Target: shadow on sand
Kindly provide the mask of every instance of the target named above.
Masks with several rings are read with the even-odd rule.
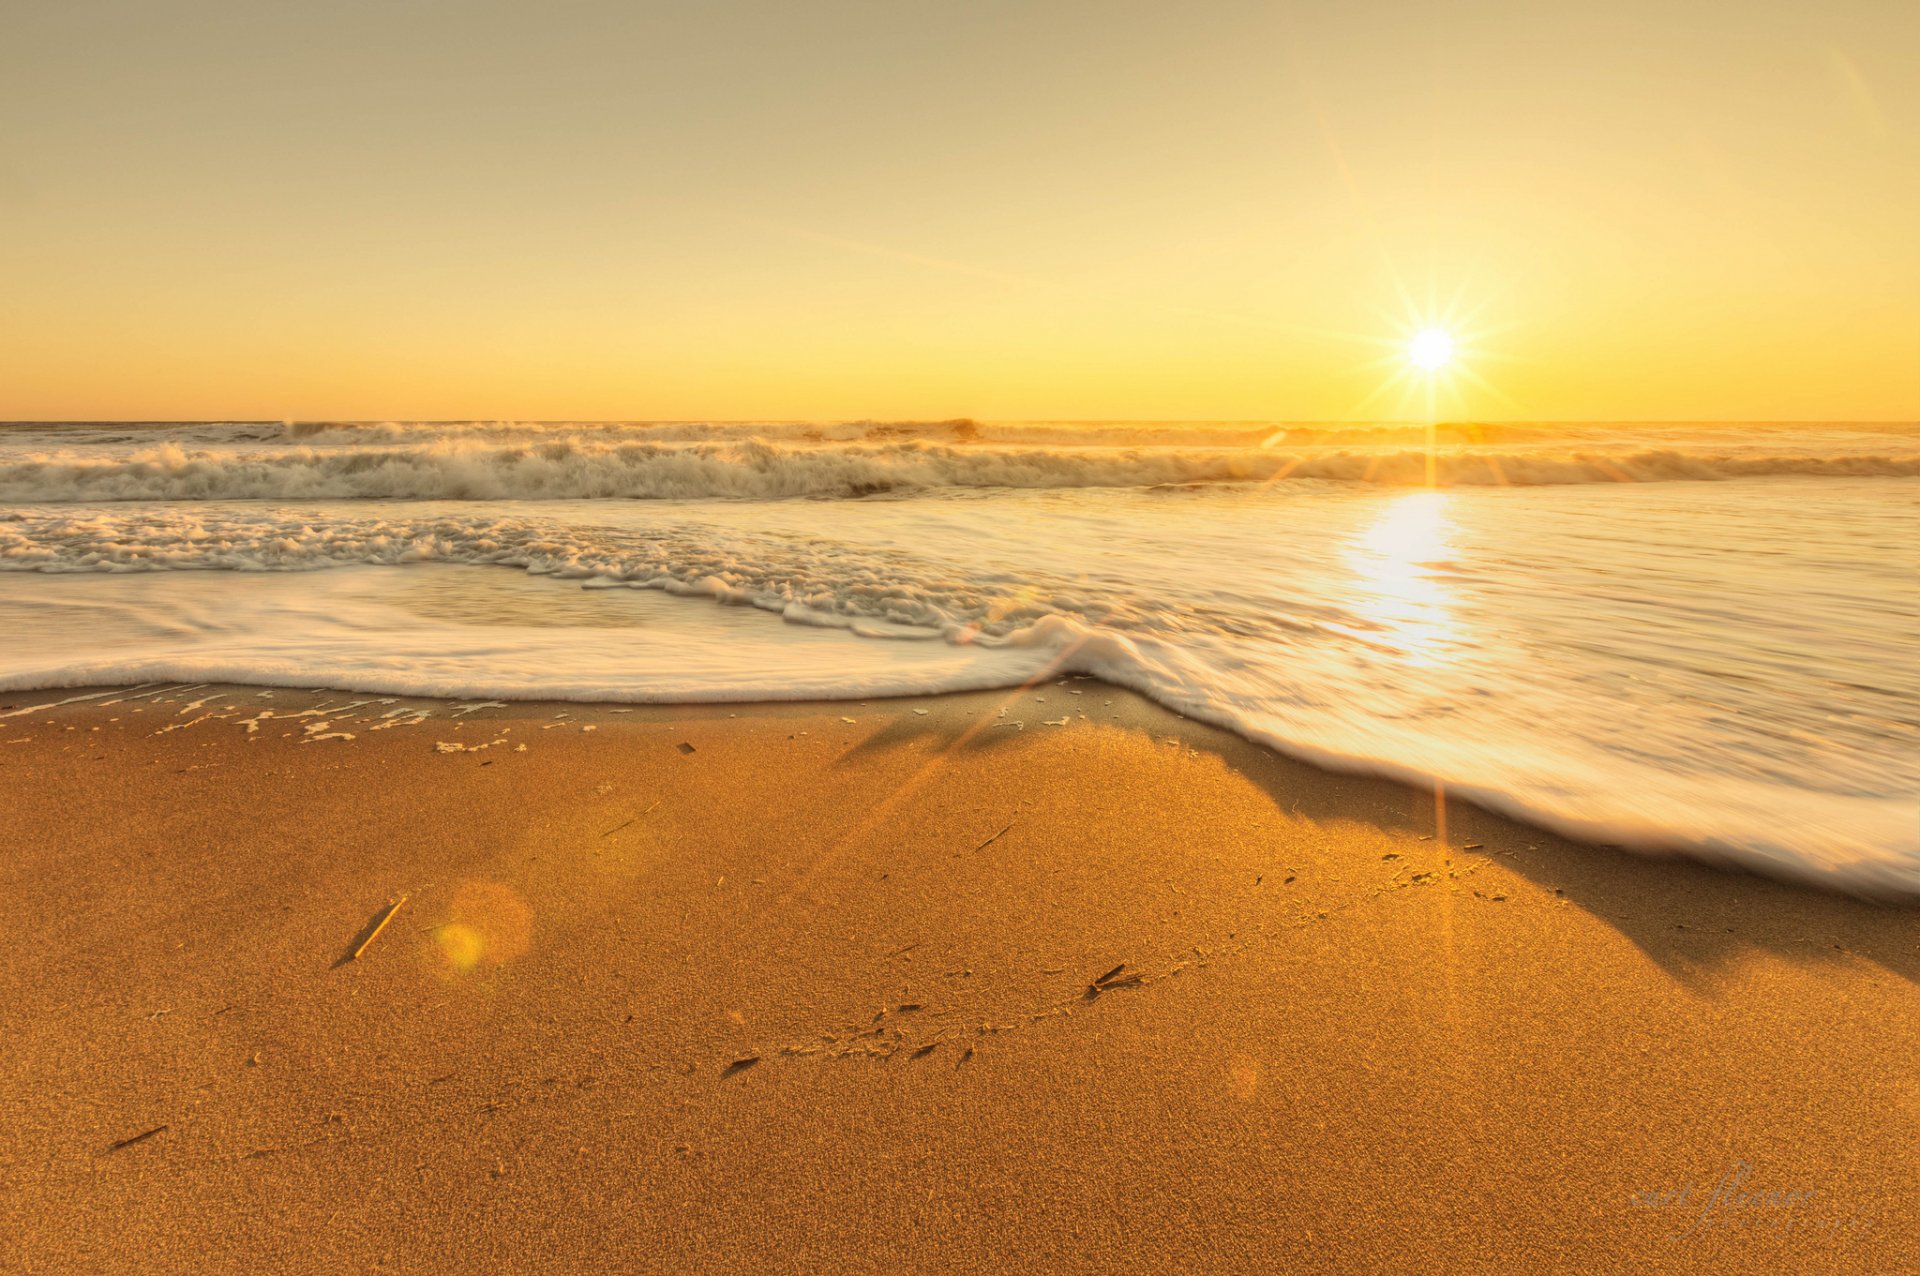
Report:
[[[1449,844],[1483,843],[1480,853],[1610,925],[1675,979],[1708,996],[1717,972],[1758,955],[1810,966],[1868,961],[1912,983],[1920,983],[1920,908],[1911,903],[1872,901],[1677,856],[1643,854],[1612,846],[1581,843],[1462,801],[1446,803]],[[1016,744],[1054,707],[1078,717],[1080,697],[1068,698],[1069,688],[1082,691],[1089,711],[1099,705],[1098,725],[1160,739],[1176,737],[1189,747],[1213,756],[1260,788],[1279,812],[1319,824],[1368,826],[1387,834],[1417,837],[1436,833],[1433,791],[1373,776],[1329,772],[1272,751],[1225,731],[1180,717],[1136,694],[1092,679],[1076,678],[1064,689],[1052,683],[996,693],[968,693],[953,700],[982,706],[966,721],[938,711],[921,717],[900,706],[884,728],[850,748],[839,763],[848,766],[895,748],[995,749]],[[1045,706],[1022,703],[1002,720],[996,709],[1037,693],[1049,696]]]

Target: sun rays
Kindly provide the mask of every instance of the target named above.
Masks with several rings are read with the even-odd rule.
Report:
[[[1355,412],[1434,424],[1442,413],[1467,406],[1469,389],[1515,410],[1519,405],[1477,369],[1501,358],[1489,343],[1505,326],[1492,326],[1483,317],[1485,301],[1469,305],[1457,294],[1451,301],[1417,303],[1404,287],[1398,287],[1400,310],[1384,319],[1381,335],[1360,339],[1380,352],[1357,369],[1378,379],[1375,388],[1356,407]]]

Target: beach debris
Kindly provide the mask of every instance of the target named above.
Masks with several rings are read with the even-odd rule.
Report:
[[[1474,850],[1483,848],[1483,843],[1477,842],[1464,843],[1462,850]]]
[[[363,937],[348,955],[347,961],[357,961],[410,897],[403,895],[392,902],[376,917]]]
[[[758,1055],[748,1055],[734,1060],[725,1066],[721,1074],[723,1079],[734,1076],[755,1066],[762,1061],[762,1057]]]
[[[1121,963],[1096,978],[1088,985],[1086,996],[1088,1000],[1092,1000],[1104,992],[1117,988],[1139,986],[1145,979],[1139,972],[1127,973],[1125,963]]]
[[[922,941],[914,941],[888,954],[888,958],[898,957],[906,954],[921,946]]]
[[[1390,853],[1382,855],[1382,861],[1391,861],[1399,859],[1400,855],[1396,853]]]
[[[1060,719],[1056,720],[1043,720],[1042,725],[1063,727],[1069,724],[1069,718],[1064,716]]]
[[[842,716],[840,720],[844,723],[852,725],[856,724],[856,720],[850,717]]]
[[[600,836],[607,837],[624,829],[643,817],[652,813],[661,804],[661,800],[656,800],[653,804],[638,814],[612,829],[605,832]]]
[[[1013,821],[974,848],[976,853],[985,849],[1006,834],[1013,826]]]
[[[690,755],[696,751],[695,746],[688,742],[683,741],[676,746],[683,755]]]
[[[935,1051],[941,1043],[935,1042],[914,1049],[908,1057],[915,1060],[923,1058]]]
[[[915,708],[911,711],[916,715],[921,716],[927,716],[930,711],[923,708]]]
[[[168,1130],[171,1126],[163,1124],[127,1138],[116,1141],[109,1146],[107,1151],[111,1153],[142,1142]]]
[[[924,1008],[923,1003],[913,1002],[901,1003],[896,1007],[896,1013],[910,1013],[919,1011]]]
[[[975,1056],[975,1048],[969,1044],[964,1050],[956,1064],[956,1069],[970,1061]]]

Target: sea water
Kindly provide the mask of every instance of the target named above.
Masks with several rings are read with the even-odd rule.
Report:
[[[25,689],[156,681],[234,681],[403,694],[631,701],[850,698],[1015,685],[1054,673],[1089,672],[1297,757],[1417,781],[1585,839],[1695,854],[1863,892],[1920,891],[1920,426],[1540,425],[1466,427],[1092,423],[598,424],[459,423],[0,425],[0,688]]]

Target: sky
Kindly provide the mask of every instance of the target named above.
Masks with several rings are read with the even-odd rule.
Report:
[[[577,2],[0,0],[0,419],[1373,419],[1920,420],[1920,4],[1898,2],[1304,3],[967,2]],[[1446,326],[1460,343],[1457,369],[1431,383],[1405,374],[1404,341],[1423,325]]]

